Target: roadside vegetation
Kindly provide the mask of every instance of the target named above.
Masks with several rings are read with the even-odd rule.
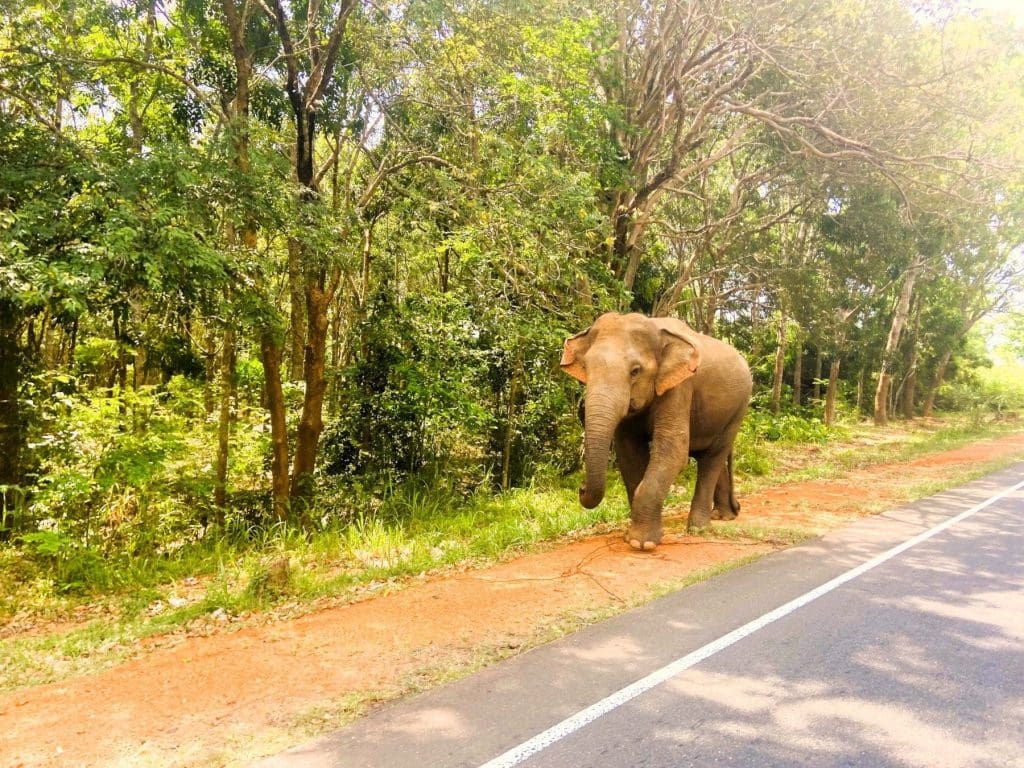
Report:
[[[31,545],[1,549],[0,590],[6,628],[0,638],[0,690],[53,680],[109,666],[137,652],[136,642],[169,633],[207,634],[251,622],[293,617],[322,606],[366,598],[415,584],[424,577],[478,567],[570,538],[620,530],[628,516],[624,488],[614,482],[603,505],[585,511],[577,502],[578,472],[541,484],[500,493],[456,494],[442,486],[406,485],[388,490],[380,497],[361,496],[362,510],[330,521],[313,533],[278,524],[256,531],[244,524],[185,543],[149,541],[154,550],[147,558],[99,542],[89,548],[58,543],[50,548],[44,537],[33,537]],[[740,494],[781,483],[838,477],[858,468],[902,461],[1021,430],[1015,418],[977,420],[964,415],[893,425],[883,431],[867,423],[850,421],[824,432],[817,418],[789,413],[768,430],[763,419],[751,419],[745,427],[740,444],[756,471],[739,471]],[[718,523],[703,535],[720,539],[792,545],[815,534],[811,530]],[[693,480],[692,465],[668,500],[669,530],[682,526]],[[941,490],[935,485],[907,489],[907,499]],[[968,475],[951,475],[945,485],[970,479]],[[984,464],[973,475],[998,468]]]

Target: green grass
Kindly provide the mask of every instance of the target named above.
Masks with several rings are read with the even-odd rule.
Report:
[[[742,478],[744,490],[795,482],[830,479],[843,476],[853,470],[875,465],[910,461],[923,456],[957,448],[968,443],[1002,436],[1021,431],[1021,425],[1010,422],[975,422],[967,417],[949,417],[941,422],[898,422],[884,428],[878,428],[866,422],[845,425],[842,439],[832,440],[823,444],[761,442],[756,447],[770,466],[769,473],[761,475],[748,475]]]
[[[575,493],[564,489],[519,489],[494,497],[479,495],[453,510],[451,497],[414,490],[397,492],[374,513],[357,516],[350,524],[329,527],[308,537],[293,529],[275,525],[254,541],[237,541],[227,537],[181,551],[177,559],[151,569],[139,566],[121,574],[126,589],[106,596],[112,607],[114,619],[97,619],[80,628],[37,636],[17,637],[0,642],[0,690],[47,682],[117,663],[128,655],[127,647],[141,639],[170,632],[198,629],[205,623],[221,623],[285,603],[293,613],[321,598],[356,599],[398,587],[411,577],[455,566],[492,562],[552,540],[594,531],[599,525],[619,524],[628,515],[623,493],[594,511],[579,506]],[[286,557],[290,564],[288,582],[268,591],[256,587],[264,581],[268,562]],[[46,599],[37,606],[40,615],[59,616],[88,598],[68,596],[65,601]],[[33,591],[46,592],[39,584],[14,585],[9,600],[31,610]],[[183,589],[183,578],[200,576],[199,589]],[[172,608],[172,601],[185,602]]]

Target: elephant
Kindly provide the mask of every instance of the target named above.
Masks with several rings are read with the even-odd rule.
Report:
[[[589,329],[566,340],[560,365],[563,371],[586,385],[584,404],[584,441],[585,481],[578,494],[585,508],[595,508],[604,498],[608,458],[613,443],[630,504],[630,523],[624,538],[632,548],[643,551],[654,550],[662,539],[662,506],[672,484],[691,456],[697,460],[697,478],[688,518],[689,529],[706,527],[711,519],[734,519],[739,511],[733,487],[733,445],[752,394],[752,378],[744,357],[729,344],[698,332],[679,319],[629,314],[607,313],[600,316]]]

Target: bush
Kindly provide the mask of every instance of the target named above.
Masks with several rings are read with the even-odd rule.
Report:
[[[1024,365],[1016,360],[1005,360],[994,366],[967,371],[942,387],[935,403],[941,410],[965,412],[974,420],[979,420],[985,415],[999,416],[1007,412],[1024,410]]]
[[[77,540],[55,529],[39,531],[22,535],[20,539],[30,559],[34,560],[49,573],[59,591],[66,592],[83,590],[93,582],[95,573],[103,569],[103,560],[99,553]]]
[[[826,427],[820,417],[805,410],[775,414],[765,409],[755,406],[747,414],[737,438],[734,452],[735,471],[744,474],[761,476],[769,473],[773,467],[773,461],[764,447],[766,443],[823,443],[837,436],[846,435],[842,427]]]
[[[398,302],[392,293],[384,289],[373,298],[366,320],[353,328],[348,347],[359,351],[353,363],[340,374],[341,415],[326,428],[323,440],[323,465],[325,473],[355,479],[376,490],[417,477],[445,477],[464,493],[505,480],[507,455],[507,478],[511,486],[526,484],[542,465],[565,473],[578,465],[579,441],[572,381],[558,375],[554,365],[565,333],[549,318],[528,318],[503,308],[481,318],[463,299],[447,294],[432,297],[412,296]]]
[[[824,424],[820,417],[803,415],[799,413],[786,413],[775,414],[759,409],[753,409],[746,416],[741,432],[748,432],[755,440],[759,438],[773,442],[813,442],[817,443],[826,442],[830,436],[830,430]]]
[[[38,442],[39,478],[27,491],[27,512],[18,527],[25,532],[21,543],[32,550],[36,562],[58,569],[55,581],[64,585],[88,580],[94,557],[116,561],[120,558],[159,555],[197,538],[212,489],[212,426],[206,425],[200,387],[180,376],[171,379],[165,389],[145,388],[128,392],[125,397],[65,396],[63,412],[52,419]]]

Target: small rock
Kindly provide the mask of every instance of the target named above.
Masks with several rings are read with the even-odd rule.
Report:
[[[178,597],[172,597],[168,599],[168,604],[173,608],[180,608],[187,605],[188,601],[184,598]]]

